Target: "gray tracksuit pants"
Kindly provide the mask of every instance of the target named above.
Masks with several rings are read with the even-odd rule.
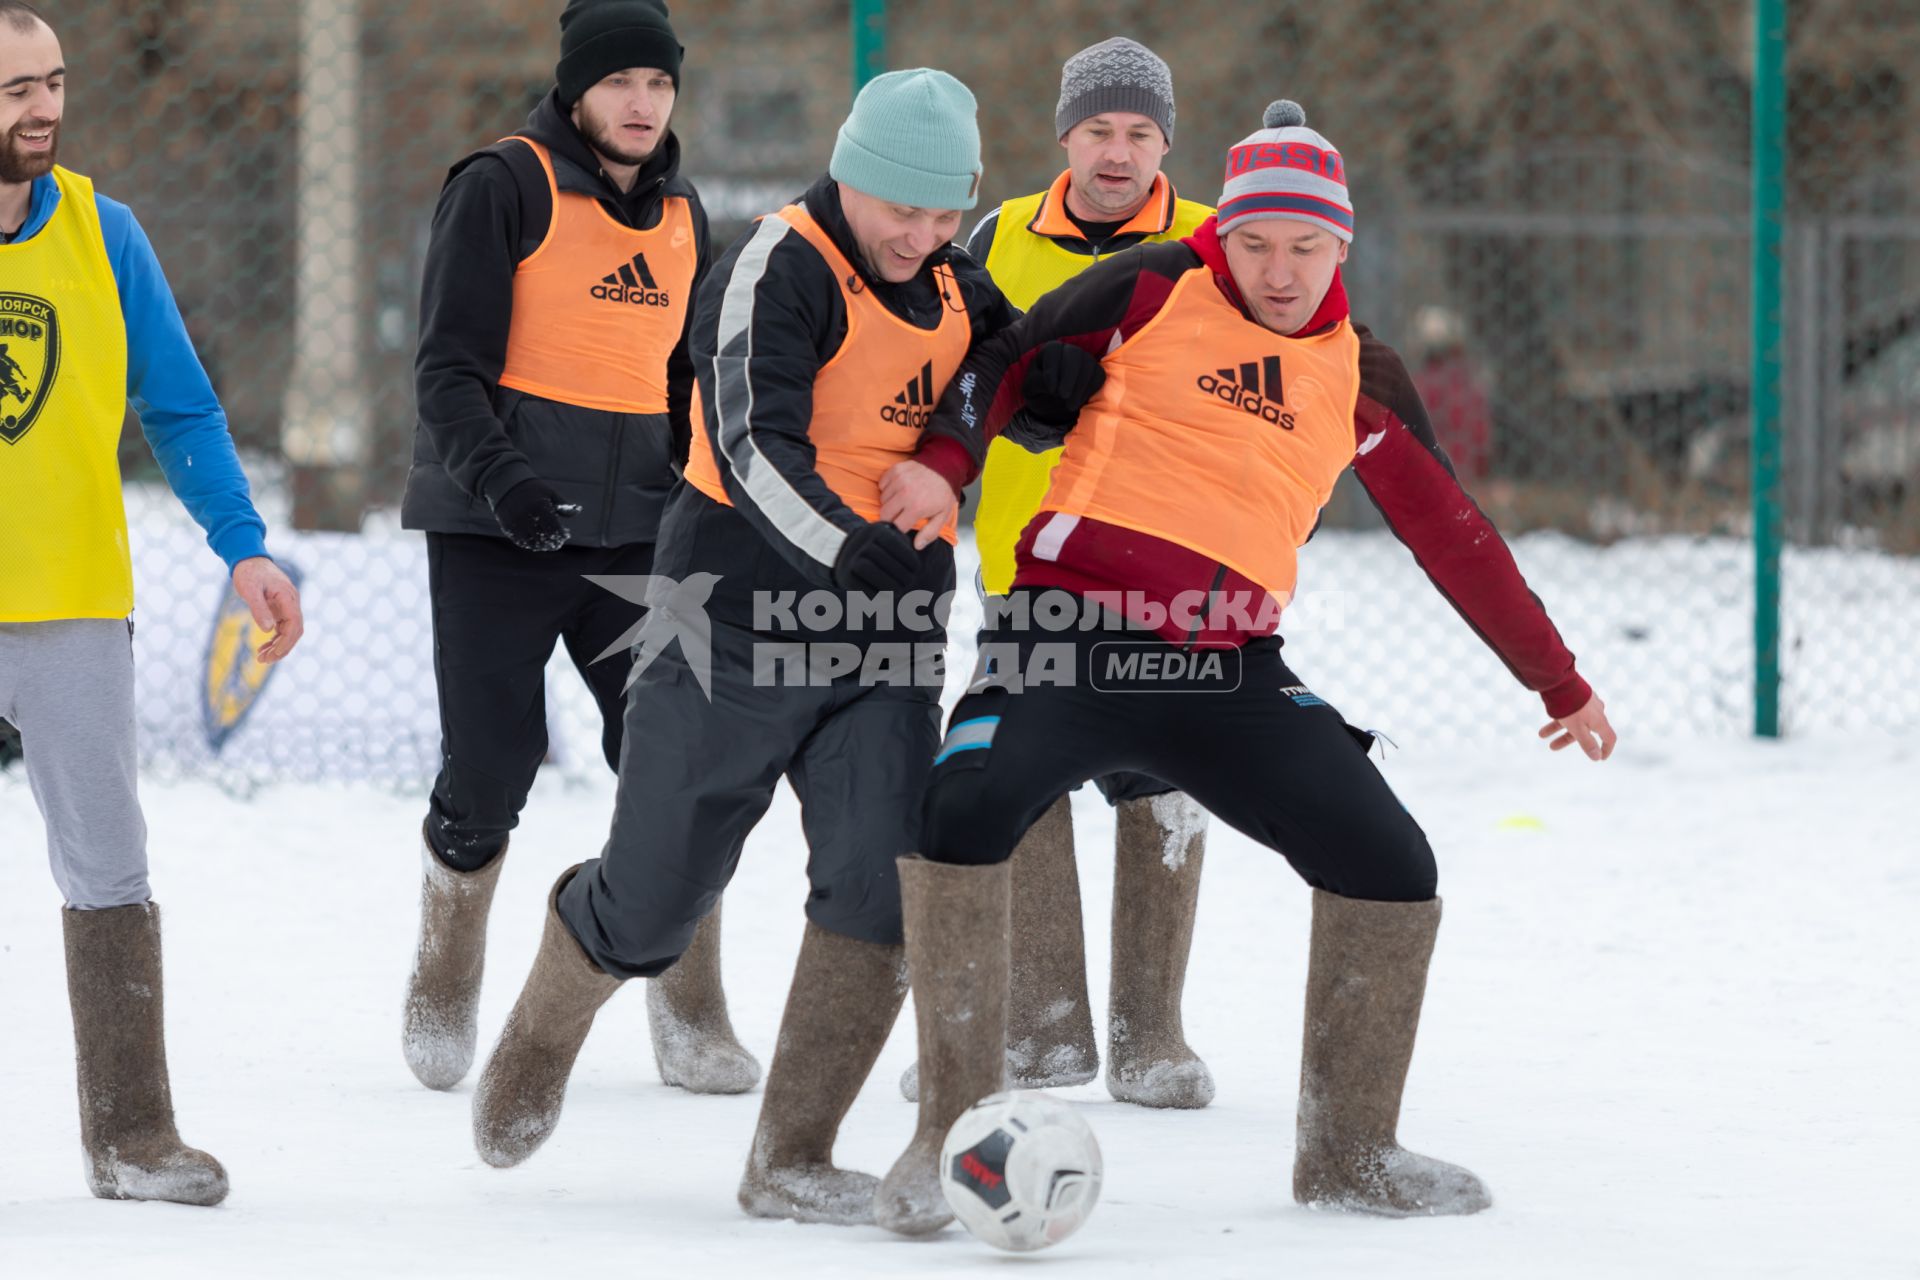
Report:
[[[149,901],[145,823],[137,800],[136,733],[131,632],[126,619],[75,619],[25,623],[0,623],[0,715],[19,729],[29,784],[45,823],[52,874],[68,906],[77,909],[103,909]]]
[[[822,929],[866,942],[897,946],[903,935],[895,859],[917,846],[926,773],[938,739],[938,689],[913,684],[868,686],[850,675],[815,687],[766,687],[755,682],[755,636],[721,622],[713,628],[710,698],[677,648],[658,655],[630,690],[614,818],[607,846],[560,893],[558,913],[597,967],[622,978],[655,976],[677,960],[735,872],[746,836],[765,812],[783,775],[791,782],[800,802],[810,888],[805,915]]]

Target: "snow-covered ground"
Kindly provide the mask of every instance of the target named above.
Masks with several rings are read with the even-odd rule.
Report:
[[[1402,1130],[1409,1144],[1475,1167],[1495,1190],[1496,1208],[1474,1220],[1389,1222],[1307,1213],[1288,1198],[1308,894],[1278,858],[1214,828],[1187,1004],[1190,1035],[1217,1075],[1219,1099],[1202,1113],[1154,1113],[1110,1102],[1098,1084],[1069,1092],[1097,1129],[1108,1162],[1105,1200],[1082,1234],[1043,1256],[1003,1258],[952,1228],[930,1244],[899,1241],[880,1231],[766,1223],[741,1216],[732,1199],[760,1099],[689,1097],[656,1081],[638,992],[623,992],[599,1017],[555,1139],[523,1168],[502,1172],[482,1165],[469,1142],[470,1085],[438,1095],[416,1086],[399,1054],[399,1002],[415,924],[417,799],[372,787],[266,786],[244,803],[201,781],[147,784],[156,892],[166,911],[170,1046],[182,1131],[227,1162],[235,1190],[217,1211],[91,1200],[82,1180],[57,910],[31,797],[17,771],[0,783],[0,1276],[12,1277],[905,1276],[1008,1267],[1065,1277],[1920,1276],[1916,1190],[1920,849],[1908,808],[1920,739],[1830,735],[1773,743],[1630,736],[1609,765],[1547,754],[1522,736],[1471,750],[1410,744],[1385,768],[1440,850],[1447,910]],[[726,907],[726,975],[742,1037],[767,1062],[801,927],[804,885],[796,808],[785,790],[750,845]],[[496,909],[482,1026],[494,1035],[531,959],[546,885],[603,839],[611,782],[566,783],[542,780],[507,864]],[[906,1016],[845,1127],[842,1162],[881,1171],[913,1123],[894,1083],[913,1053]],[[1086,791],[1076,799],[1096,993],[1105,988],[1111,816]]]
[[[1003,1258],[952,1229],[933,1242],[745,1219],[732,1200],[759,1098],[695,1098],[657,1083],[637,992],[616,998],[585,1049],[559,1134],[522,1169],[487,1169],[469,1143],[470,1086],[436,1095],[415,1084],[398,1051],[399,1001],[415,928],[420,772],[431,768],[435,731],[418,541],[381,527],[364,536],[282,535],[305,571],[311,636],[216,761],[199,740],[198,686],[219,571],[170,502],[137,504],[142,727],[156,894],[167,912],[170,1048],[183,1132],[227,1162],[236,1189],[218,1211],[93,1201],[81,1177],[57,907],[32,798],[18,769],[0,784],[0,1277],[515,1276],[598,1272],[705,1277],[941,1274],[1003,1265],[1067,1276],[1920,1276],[1920,1232],[1910,1207],[1920,1116],[1911,1081],[1920,1052],[1920,837],[1897,806],[1920,762],[1912,632],[1920,623],[1920,563],[1866,552],[1797,552],[1788,562],[1788,741],[1741,741],[1748,714],[1747,551],[1739,542],[1645,539],[1599,549],[1547,534],[1518,540],[1518,557],[1616,714],[1624,746],[1607,766],[1547,753],[1531,740],[1539,704],[1518,688],[1385,535],[1322,534],[1303,556],[1303,597],[1288,617],[1289,659],[1318,693],[1403,742],[1383,767],[1440,852],[1447,911],[1402,1131],[1409,1144],[1473,1166],[1495,1189],[1495,1210],[1471,1221],[1381,1222],[1302,1212],[1288,1198],[1308,895],[1279,858],[1215,826],[1189,985],[1187,1027],[1220,1085],[1207,1111],[1161,1114],[1113,1103],[1098,1084],[1076,1090],[1108,1159],[1105,1201],[1082,1234],[1043,1256]],[[562,867],[599,850],[611,801],[578,680],[557,663],[551,679],[560,767],[546,770],[515,842],[496,907],[482,1030],[495,1034],[535,950],[545,889]],[[805,887],[797,809],[785,789],[750,843],[726,910],[726,969],[736,1026],[767,1063],[800,935]],[[846,1125],[841,1162],[879,1172],[913,1124],[894,1082],[913,1054],[909,1011]],[[1076,797],[1096,1008],[1104,1008],[1112,818],[1090,790]],[[979,606],[956,604],[957,684]],[[383,777],[372,783],[287,782],[287,778]]]

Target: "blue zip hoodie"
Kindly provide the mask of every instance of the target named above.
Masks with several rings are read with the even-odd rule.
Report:
[[[107,254],[117,285],[127,342],[127,394],[172,491],[205,532],[209,546],[232,569],[240,560],[266,555],[265,524],[253,506],[224,411],[195,352],[162,269],[147,237],[129,207],[96,192],[95,198]],[[56,210],[61,194],[50,174],[33,181],[27,219],[10,243],[23,243],[44,229]]]

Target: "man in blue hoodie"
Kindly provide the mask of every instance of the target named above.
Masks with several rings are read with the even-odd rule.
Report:
[[[81,1126],[91,1188],[96,1196],[215,1205],[227,1195],[227,1176],[217,1159],[182,1144],[174,1123],[164,1049],[159,914],[148,889],[144,822],[138,802],[131,638],[132,571],[116,450],[127,405],[132,403],[169,484],[202,528],[266,639],[256,651],[261,663],[282,659],[302,636],[302,618],[296,586],[270,558],[221,407],[192,346],[152,246],[127,206],[95,193],[91,181],[56,164],[66,71],[58,38],[25,0],[0,0],[0,333],[11,365],[8,394],[0,399],[0,715],[20,730],[29,780],[46,825],[51,866],[62,895],[66,964],[75,1027]]]

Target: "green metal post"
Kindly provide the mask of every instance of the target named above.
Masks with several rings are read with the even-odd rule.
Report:
[[[1782,519],[1779,499],[1782,342],[1782,238],[1784,193],[1786,20],[1784,0],[1754,0],[1755,56],[1752,100],[1751,485],[1755,563],[1754,647],[1755,651],[1754,732],[1759,737],[1779,737],[1780,645],[1780,590]]]
[[[850,6],[851,14],[852,87],[855,95],[870,80],[885,71],[885,20],[886,0],[853,0]]]

